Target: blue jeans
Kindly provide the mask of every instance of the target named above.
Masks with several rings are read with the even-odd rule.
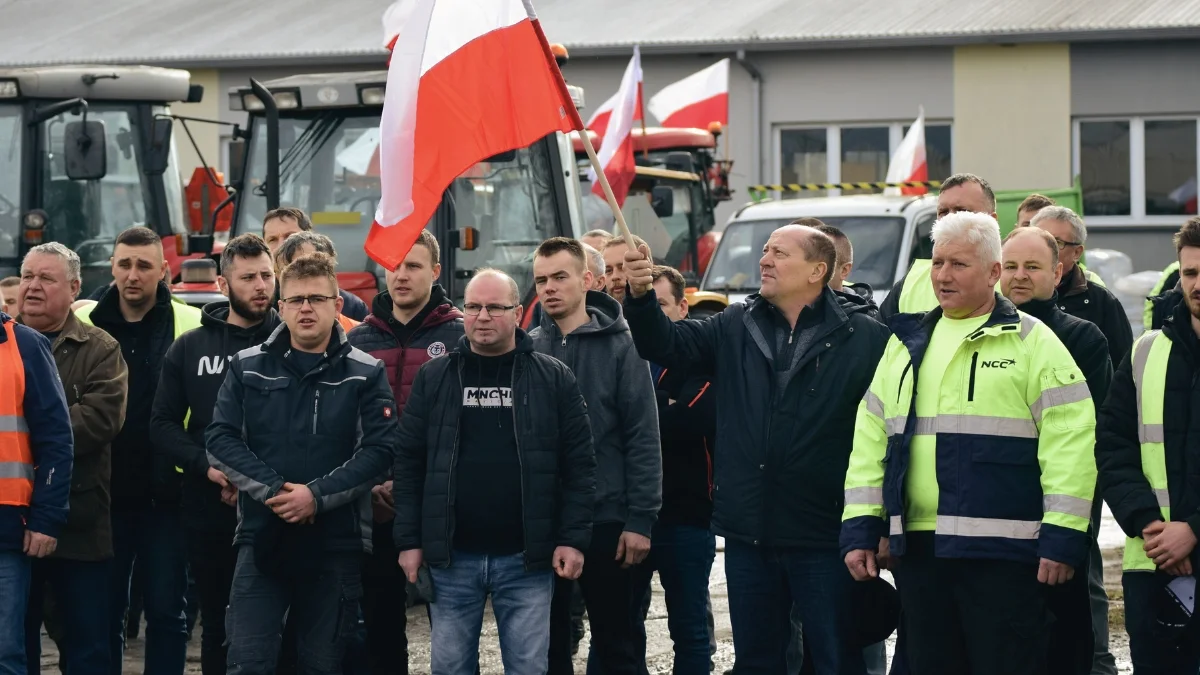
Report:
[[[29,662],[29,675],[40,674],[41,643],[40,630],[44,619],[43,612],[45,592],[49,591],[54,601],[54,613],[62,630],[62,642],[59,646],[63,671],[72,675],[107,675],[110,669],[109,623],[109,561],[83,561],[48,558],[33,561],[31,587],[26,618],[26,651]]]
[[[674,673],[678,675],[705,674],[709,672],[710,650],[707,606],[709,577],[715,554],[715,536],[707,529],[690,526],[665,525],[660,523],[653,528],[651,550],[647,560],[633,570],[633,593],[630,609],[635,612],[634,625],[639,634],[638,652],[644,663],[646,640],[644,617],[644,601],[650,586],[654,571],[658,571],[667,606],[669,631],[674,647]]]
[[[31,574],[30,559],[20,551],[2,551],[0,555],[0,604],[0,675],[26,675],[25,615],[27,606]]]
[[[794,603],[805,628],[805,636],[817,675],[865,675],[861,647],[854,640],[852,627],[852,580],[837,549],[825,550],[755,546],[727,538],[725,556],[730,612],[738,675],[787,675],[786,656],[790,635],[790,611]]]
[[[112,514],[113,541],[115,556],[110,562],[110,621],[109,625],[110,643],[109,672],[113,675],[121,675],[125,642],[125,616],[129,606],[130,585],[135,563],[139,568],[143,584],[143,604],[146,623],[144,672],[150,675],[182,675],[186,660],[187,632],[185,612],[188,581],[184,533],[178,509],[153,507],[137,510],[114,510]]]
[[[435,598],[432,604],[431,675],[475,675],[478,668],[478,649],[486,600],[490,593],[497,623],[504,672],[508,675],[543,675],[547,672],[550,622],[550,609],[555,577],[550,570],[526,572],[522,554],[496,557],[453,551],[449,568],[430,568]]]

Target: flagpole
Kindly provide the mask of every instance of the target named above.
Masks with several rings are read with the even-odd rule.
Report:
[[[584,148],[587,154],[596,177],[600,184],[609,206],[613,213],[622,235],[631,251],[638,250],[633,238],[633,235],[629,229],[611,187],[598,158],[587,130],[579,130],[579,134],[583,142]]]

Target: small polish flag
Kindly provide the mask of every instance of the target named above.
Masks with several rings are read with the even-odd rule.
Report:
[[[891,159],[886,176],[886,182],[892,183],[928,181],[928,176],[924,127],[924,111],[921,107],[918,117],[900,143]],[[903,188],[886,188],[883,194],[894,195],[924,195],[928,190],[923,187],[905,187]]]
[[[613,111],[622,92],[618,91],[600,105],[587,122],[585,128],[593,131],[602,139],[608,126]],[[638,86],[638,97],[633,120],[637,121],[642,120],[642,84],[639,79]]]
[[[706,68],[667,86],[648,101],[649,111],[660,121],[662,127],[681,128],[691,127],[705,129],[713,122],[719,122],[723,126],[728,124],[729,59],[725,58]]]
[[[365,248],[370,257],[389,270],[396,269],[439,205],[445,190],[456,177],[490,156],[530,145],[556,130],[566,133],[584,128],[529,0],[398,0],[384,14],[385,44],[393,44],[380,127],[379,170],[382,194]]]
[[[634,156],[632,129],[639,110],[642,73],[639,48],[635,45],[633,55],[624,74],[613,104],[610,118],[597,157],[616,199],[618,205],[622,205],[635,176],[636,166]],[[589,169],[588,175],[592,185],[592,192],[603,198],[603,187],[596,179],[594,169]]]

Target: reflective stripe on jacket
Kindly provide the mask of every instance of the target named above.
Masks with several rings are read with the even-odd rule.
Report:
[[[1165,521],[1170,521],[1170,505],[1163,419],[1167,368],[1171,349],[1171,340],[1160,331],[1155,330],[1140,336],[1133,349],[1132,373],[1137,397],[1138,423],[1138,439],[1141,449],[1142,470],[1153,491]],[[1123,570],[1154,571],[1156,566],[1143,549],[1144,542],[1142,538],[1127,537],[1123,560]]]
[[[14,322],[6,321],[2,323],[7,338],[0,346],[0,505],[29,507],[33,493],[34,467],[28,427],[24,412],[25,383],[24,366],[15,335]]]
[[[858,409],[854,445],[846,478],[841,547],[844,553],[855,549],[875,549],[881,536],[889,534],[892,553],[904,554],[905,483],[912,437],[920,433],[936,435],[936,482],[939,487],[935,542],[939,557],[997,559],[1032,562],[1044,557],[1078,567],[1086,561],[1091,504],[1096,480],[1094,448],[1095,413],[1086,381],[1067,350],[1047,326],[997,295],[995,308],[985,324],[963,341],[948,365],[938,394],[937,417],[918,418],[914,385],[931,334],[942,313],[940,308],[924,315],[896,315],[890,322],[893,333],[870,387]]]

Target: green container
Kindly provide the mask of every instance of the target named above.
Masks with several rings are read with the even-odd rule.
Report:
[[[1082,191],[1077,177],[1074,187],[1068,188],[1044,190],[1008,190],[996,192],[997,206],[997,217],[1000,227],[1002,237],[1007,235],[1015,227],[1017,220],[1017,209],[1021,202],[1031,194],[1037,193],[1053,199],[1057,205],[1068,207],[1078,214],[1082,214]]]

